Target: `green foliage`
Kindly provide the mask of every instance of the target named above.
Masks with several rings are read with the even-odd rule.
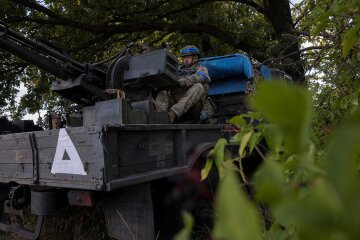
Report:
[[[254,180],[254,183],[257,188],[257,198],[261,201],[274,205],[279,202],[285,195],[286,177],[282,166],[280,163],[273,161],[265,161],[261,168],[257,171],[256,176]]]
[[[360,31],[360,17],[358,17],[355,21],[355,26],[349,30],[344,34],[344,38],[342,42],[343,57],[347,57],[349,55],[350,51],[352,48],[356,43],[358,39],[358,34]]]
[[[306,141],[308,137],[308,132],[310,124],[311,110],[311,102],[310,95],[302,89],[292,86],[287,86],[279,82],[268,84],[259,84],[258,87],[259,91],[256,97],[252,100],[251,104],[254,108],[263,113],[267,120],[278,123],[279,126],[284,135],[285,149],[292,153],[297,153],[303,151],[306,146]],[[285,112],[287,116],[283,116]]]
[[[250,146],[249,135],[257,132],[265,139],[276,139],[268,146],[269,150],[266,155],[263,163],[253,176],[252,181],[255,193],[252,200],[247,199],[241,191],[241,185],[237,181],[232,168],[223,168],[227,171],[217,193],[216,216],[216,225],[212,233],[220,239],[236,239],[235,235],[239,237],[248,234],[244,239],[335,239],[360,239],[360,233],[360,178],[359,174],[360,138],[360,110],[356,110],[342,125],[332,137],[331,143],[323,149],[317,149],[314,143],[316,138],[310,135],[311,108],[309,103],[310,95],[306,90],[291,86],[282,85],[278,83],[263,84],[259,89],[258,93],[251,102],[261,114],[252,114],[233,118],[230,122],[241,127],[247,133],[235,135],[240,148],[243,149],[241,142]],[[271,226],[259,232],[259,223],[257,219],[263,217],[259,211],[254,211],[254,206],[251,202],[259,202],[266,205],[271,219]],[[249,120],[250,115],[257,116],[257,124],[253,124],[254,119]],[[224,162],[235,162],[239,159],[228,159]],[[260,116],[264,116],[266,121],[262,120]],[[215,151],[213,155],[221,155]],[[252,216],[256,212],[258,217]],[[299,126],[297,130],[295,123]],[[239,177],[243,176],[237,172]]]
[[[227,139],[222,138],[217,141],[217,142],[214,148],[209,152],[205,167],[201,172],[201,176],[202,180],[206,178],[209,174],[212,167],[213,163],[215,163],[215,165],[219,171],[220,178],[224,178],[225,174],[226,168],[228,165],[228,161],[226,161],[230,159],[229,153],[225,148],[225,147],[228,143]]]
[[[315,2],[313,1],[304,1],[297,9],[299,12],[299,22],[297,27],[303,31],[311,33],[307,36],[301,39],[307,45],[312,45],[318,47],[318,50],[308,50],[304,56],[306,63],[307,76],[310,88],[314,91],[315,95],[314,97],[315,113],[313,121],[315,134],[320,137],[320,144],[326,144],[329,140],[328,138],[333,129],[337,128],[344,118],[355,109],[357,108],[360,91],[359,81],[360,55],[360,40],[359,36],[360,32],[359,4],[359,0],[324,0]]]
[[[174,240],[185,240],[190,239],[192,230],[194,224],[194,220],[191,214],[187,212],[184,212],[182,215],[184,224],[184,228],[178,233],[176,235],[174,238]]]
[[[268,16],[279,16],[270,12],[289,12],[289,5],[279,5],[271,9],[261,1],[203,1],[199,0],[169,1],[150,0],[144,1],[137,1],[127,0],[114,2],[109,0],[97,1],[93,0],[85,1],[81,0],[77,1],[66,0],[60,1],[16,1],[0,0],[0,19],[6,22],[10,28],[32,39],[49,42],[70,56],[81,62],[93,63],[108,59],[116,54],[131,41],[139,45],[146,44],[153,48],[160,48],[165,44],[169,45],[173,54],[178,55],[179,49],[185,45],[194,44],[201,48],[204,56],[211,56],[238,53],[247,53],[257,63],[278,55],[283,50],[287,51],[287,47],[280,43],[274,36],[274,25],[278,25]],[[56,108],[66,108],[69,104],[46,91],[38,82],[45,74],[26,68],[30,65],[22,62],[8,54],[0,52],[0,79],[6,84],[0,84],[0,112],[10,111],[14,118],[18,118],[27,113],[35,113],[42,109],[52,111]],[[28,87],[28,94],[22,97],[22,102],[18,105],[15,99],[20,83],[24,83]],[[46,85],[55,80],[47,76]],[[38,93],[43,98],[39,101]],[[133,53],[139,52],[137,47]]]
[[[260,219],[255,208],[248,200],[245,194],[239,186],[239,182],[233,172],[229,172],[220,185],[217,194],[215,210],[216,221],[214,227],[213,234],[216,239],[231,240],[246,240],[250,239],[257,240],[261,239],[262,234],[261,231]]]

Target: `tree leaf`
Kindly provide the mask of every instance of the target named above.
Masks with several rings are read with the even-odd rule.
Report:
[[[276,159],[278,159],[279,151],[281,147],[283,140],[283,133],[281,129],[277,126],[273,124],[265,124],[264,127],[263,133],[266,143],[270,149],[271,152]]]
[[[237,133],[233,136],[232,135],[231,142],[234,143],[240,143],[244,136],[246,132],[247,131],[239,131],[241,132]]]
[[[245,147],[246,147],[250,139],[253,132],[254,131],[250,131],[246,133],[243,137],[240,144],[239,150],[239,154],[242,159],[244,156]]]
[[[360,110],[358,110],[346,121],[344,123],[342,127],[338,130],[336,135],[334,135],[334,139],[329,146],[325,154],[324,154],[326,170],[331,177],[330,179],[333,183],[336,189],[343,195],[351,194],[354,188],[354,184],[359,185],[358,170],[358,158],[360,154]]]
[[[358,39],[357,32],[358,34],[360,27],[360,23],[358,27],[356,24],[356,26],[347,31],[344,35],[343,41],[342,42],[342,46],[343,56],[344,58],[348,56],[350,52],[351,49],[354,45]]]
[[[254,183],[256,191],[256,197],[260,200],[266,203],[273,205],[278,203],[283,197],[285,192],[286,180],[283,170],[280,164],[273,161],[265,161],[260,168],[256,173],[254,179]]]
[[[215,158],[215,163],[218,169],[224,161],[224,151],[225,147],[227,144],[228,143],[226,139],[224,138],[220,138],[217,142],[214,148]]]
[[[238,115],[234,117],[229,120],[229,123],[234,125],[238,127],[245,126],[247,125],[247,123],[243,116],[242,115]]]
[[[204,167],[201,171],[201,180],[202,182],[205,178],[206,179],[210,172],[213,164],[213,160],[211,159],[207,159],[206,163]]]
[[[254,148],[260,141],[262,137],[262,134],[259,132],[253,132],[249,141],[249,151],[252,152]]]
[[[267,120],[278,125],[284,134],[284,143],[289,153],[296,153],[304,151],[308,140],[311,117],[311,97],[308,91],[302,88],[295,86],[286,85],[283,83],[274,81],[270,83],[268,82],[259,84],[257,94],[252,98],[251,105],[258,110],[263,113]]]
[[[316,19],[316,24],[315,28],[312,29],[311,34],[312,36],[316,36],[320,34],[319,33],[326,29],[329,24],[329,18],[331,15],[332,14],[328,11],[323,13]]]
[[[217,216],[213,233],[216,239],[229,240],[258,240],[262,239],[262,236],[259,217],[257,212],[253,205],[249,202],[244,193],[240,188],[238,179],[233,171],[229,171],[229,172],[219,186],[215,206],[215,216]]]
[[[341,231],[342,223],[340,224],[342,220],[341,213],[345,209],[340,200],[339,196],[331,185],[327,182],[320,178],[313,181],[313,185],[311,187],[308,195],[302,198],[297,197],[297,194],[288,195],[283,203],[275,208],[274,214],[279,221],[279,223],[285,227],[295,226],[300,239],[352,239],[341,237]]]
[[[184,228],[178,233],[175,235],[174,240],[190,240],[191,238],[191,234],[194,224],[194,220],[191,214],[187,212],[183,212],[182,215],[183,220],[184,224]]]

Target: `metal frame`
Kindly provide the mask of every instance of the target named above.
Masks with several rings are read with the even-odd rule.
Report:
[[[34,240],[38,240],[40,235],[41,230],[44,216],[38,216],[37,219],[35,230],[33,231],[30,230],[25,228],[18,224],[7,224],[0,222],[0,230],[2,231],[14,233],[25,238],[25,239]]]

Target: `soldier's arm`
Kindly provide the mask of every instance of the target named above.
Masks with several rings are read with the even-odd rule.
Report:
[[[210,77],[209,76],[207,68],[203,66],[199,66],[197,69],[197,72],[189,76],[184,77],[180,79],[179,80],[180,85],[186,87],[190,87],[195,84],[198,83],[207,83],[211,81]]]

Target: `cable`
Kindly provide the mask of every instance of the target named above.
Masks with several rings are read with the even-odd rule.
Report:
[[[100,62],[94,63],[93,66],[95,66],[95,67],[103,64],[113,60],[123,55],[125,56],[129,54],[130,48],[132,48],[135,44],[136,43],[132,42],[128,44],[121,52],[110,58],[102,61]]]

